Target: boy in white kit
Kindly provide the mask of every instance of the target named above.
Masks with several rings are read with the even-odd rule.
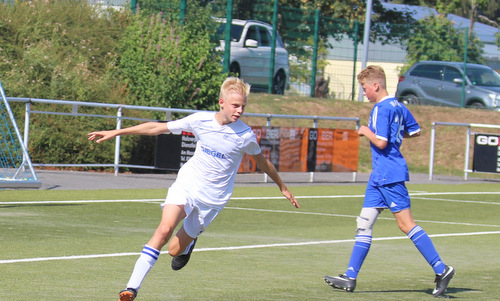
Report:
[[[299,208],[298,202],[283,182],[273,164],[263,156],[253,130],[239,119],[244,111],[251,87],[238,78],[230,77],[222,83],[219,100],[220,111],[216,113],[212,112],[203,112],[195,113],[184,118],[166,123],[148,122],[123,129],[88,133],[89,140],[94,140],[98,143],[122,135],[157,135],[167,133],[179,134],[183,131],[192,132],[197,140],[195,153],[180,169],[176,180],[169,189],[165,202],[162,206],[163,210],[161,222],[151,239],[145,246],[136,264],[126,288],[119,295],[121,301],[131,301],[135,299],[142,282],[159,257],[161,248],[170,240],[167,251],[172,257],[172,269],[179,270],[187,264],[197,238],[215,218],[224,207],[231,197],[238,168],[245,153],[252,155],[260,169],[267,174],[277,185],[282,193],[295,207]],[[183,219],[183,225],[173,237],[173,231]]]

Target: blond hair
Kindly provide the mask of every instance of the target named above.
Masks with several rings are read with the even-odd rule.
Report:
[[[241,79],[236,77],[229,77],[228,76],[221,86],[220,91],[219,98],[225,99],[229,94],[235,93],[246,97],[244,98],[247,98],[250,93],[250,85],[246,83]]]
[[[381,88],[385,89],[386,87],[386,77],[384,69],[382,67],[374,65],[369,65],[371,66],[368,66],[364,69],[358,74],[357,78],[360,84],[363,85],[370,82],[371,83],[375,82],[379,84]]]

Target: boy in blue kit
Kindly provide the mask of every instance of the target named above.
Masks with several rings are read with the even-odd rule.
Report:
[[[368,121],[368,126],[361,126],[358,132],[360,136],[364,136],[369,139],[371,145],[372,159],[372,172],[366,190],[364,202],[360,215],[357,219],[357,228],[354,245],[346,273],[335,277],[325,276],[325,282],[334,288],[353,292],[355,288],[358,274],[371,245],[372,239],[372,228],[378,216],[384,209],[389,208],[395,217],[399,227],[412,241],[433,269],[436,275],[436,286],[432,293],[434,297],[442,296],[455,272],[453,267],[445,265],[442,261],[427,233],[419,226],[415,222],[411,214],[409,194],[404,182],[409,180],[409,174],[406,162],[400,151],[400,147],[404,138],[416,137],[420,135],[420,128],[410,111],[393,96],[389,96],[386,87],[386,78],[384,70],[378,66],[368,66],[358,74],[358,80],[361,85],[368,100],[375,104]]]

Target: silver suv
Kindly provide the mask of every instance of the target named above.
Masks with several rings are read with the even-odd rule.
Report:
[[[406,72],[400,77],[395,96],[398,100],[408,104],[426,104],[448,106],[456,106],[460,107],[462,103],[463,69],[465,64],[458,62],[426,61],[422,61],[415,64]],[[483,65],[467,63],[466,67],[465,88],[464,90],[465,94],[464,105],[468,107],[483,108],[488,108],[500,111],[500,75],[495,71],[489,67]]]
[[[260,21],[250,20],[243,20],[233,19],[231,29],[231,42],[229,72],[236,74],[250,84],[254,88],[267,90],[270,71],[271,45],[272,39],[272,25]],[[283,94],[287,86],[287,79],[289,75],[289,68],[288,53],[278,33],[277,35],[275,53],[275,63],[273,75],[272,89],[272,93],[279,94]],[[225,19],[217,19],[221,24],[218,29],[218,35],[221,39],[221,50],[224,50],[225,40],[224,42]]]

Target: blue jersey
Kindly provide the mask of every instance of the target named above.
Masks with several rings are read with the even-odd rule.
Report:
[[[377,138],[383,140],[387,141],[387,146],[382,150],[371,143],[372,161],[372,172],[369,182],[370,185],[379,186],[399,182],[409,181],[409,174],[406,162],[400,151],[400,147],[402,143],[404,132],[407,132],[410,136],[420,132],[420,127],[411,113],[407,108],[394,97],[387,97],[376,103],[372,111],[368,123],[368,127],[374,132]]]

